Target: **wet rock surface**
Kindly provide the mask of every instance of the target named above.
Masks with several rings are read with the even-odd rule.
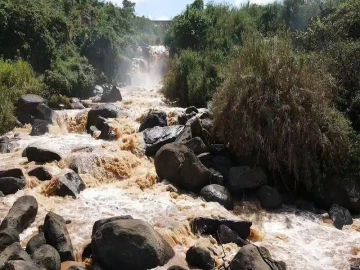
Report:
[[[181,188],[192,191],[198,191],[205,186],[210,183],[210,174],[206,167],[202,164],[195,154],[187,147],[185,145],[173,143],[166,145],[159,150],[155,157],[155,168],[158,175],[161,179],[165,179],[173,183]]]
[[[165,112],[150,112],[141,123],[139,128],[139,132],[141,132],[149,128],[153,128],[157,126],[162,127],[168,126],[167,125],[167,117]]]
[[[342,229],[344,225],[350,225],[354,222],[353,221],[351,214],[348,209],[342,207],[338,205],[333,205],[329,210],[329,214],[332,221],[333,221],[333,225],[337,228],[341,230]]]
[[[38,204],[36,200],[33,196],[23,196],[15,201],[9,212],[0,225],[0,229],[11,228],[17,230],[19,234],[25,229],[32,223],[33,223],[37,214],[38,210]]]
[[[206,201],[211,202],[217,202],[226,208],[226,209],[231,210],[234,208],[234,205],[232,197],[229,191],[224,187],[216,184],[212,184],[212,185],[205,186],[200,192],[200,196],[202,196]]]
[[[106,223],[99,228],[92,237],[92,248],[94,257],[101,265],[110,270],[115,270],[120,268],[127,269],[136,269],[141,270],[149,269],[164,265],[166,263],[174,256],[174,251],[170,246],[157,232],[153,230],[151,226],[142,220],[130,219],[125,219]]]
[[[146,129],[143,133],[144,139],[146,146],[146,154],[149,155],[155,155],[160,148],[165,145],[174,142],[180,135],[184,128],[184,126],[180,126],[176,125],[175,126],[159,127],[155,127],[150,129]]]
[[[214,269],[215,264],[215,260],[214,259],[211,255],[210,251],[209,251],[204,248],[196,246],[193,246],[187,251],[186,256],[186,260],[190,266],[191,266],[206,270],[210,270]]]
[[[60,216],[50,211],[46,216],[44,222],[43,230],[46,241],[46,243],[50,245],[55,248],[58,252],[61,258],[61,262],[68,261],[73,261],[75,260],[73,248],[69,234],[67,229],[65,220]]]
[[[57,186],[56,190],[54,193],[54,195],[63,197],[68,196],[72,196],[70,197],[76,198],[78,194],[86,188],[85,184],[80,176],[75,172],[69,169],[66,169],[60,174],[55,177],[54,181],[56,182]]]
[[[229,171],[229,177],[228,181],[227,186],[231,193],[236,193],[242,191],[255,189],[267,183],[267,178],[263,171],[259,168],[252,168],[245,166],[238,167],[232,167]]]

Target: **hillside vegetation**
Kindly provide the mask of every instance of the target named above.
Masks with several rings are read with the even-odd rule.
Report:
[[[32,76],[32,81],[38,81],[44,97],[49,98],[53,95],[62,95],[72,97],[89,98],[92,94],[95,84],[110,83],[118,83],[124,81],[131,66],[131,60],[135,55],[137,46],[141,44],[154,44],[161,39],[161,29],[156,28],[145,18],[136,17],[134,11],[135,4],[127,0],[123,1],[122,7],[96,0],[2,0],[0,4],[0,60],[0,76],[1,94],[7,98],[0,100],[1,105],[0,116],[2,123],[1,132],[9,130],[13,125],[10,117],[12,105],[4,101],[11,100],[17,100],[20,94],[31,91],[27,89],[23,89],[13,92],[12,90],[28,79],[20,78],[4,82],[8,69],[15,69],[20,65],[24,66],[26,72]],[[20,72],[13,72],[12,77],[23,76]]]
[[[230,148],[236,155],[254,158],[266,166],[291,190],[296,190],[300,187],[310,189],[314,184],[319,185],[331,176],[340,184],[345,175],[358,178],[359,166],[358,132],[360,131],[360,42],[360,2],[356,0],[328,0],[322,1],[288,0],[263,6],[248,4],[238,8],[224,4],[209,4],[205,6],[202,0],[196,0],[181,14],[174,19],[171,29],[166,34],[165,41],[172,53],[172,66],[165,79],[163,91],[166,96],[182,105],[209,106],[212,110],[214,118],[214,134],[222,143],[230,143]]]

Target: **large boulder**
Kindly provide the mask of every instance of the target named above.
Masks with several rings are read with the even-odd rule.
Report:
[[[282,262],[277,262],[273,260],[270,256],[269,252],[264,248],[260,248],[250,244],[241,248],[229,265],[229,269],[234,270],[242,269],[243,270],[286,270],[286,265]]]
[[[275,210],[280,208],[282,204],[282,198],[277,189],[267,185],[264,185],[259,188],[257,192],[257,196],[260,202],[262,208],[268,210]]]
[[[78,194],[86,188],[85,184],[80,176],[75,172],[70,169],[65,169],[62,173],[56,176],[52,181],[53,181],[57,184],[57,188],[55,192],[54,191],[54,195],[62,197],[69,196],[76,198]]]
[[[111,90],[110,92],[106,93],[103,94],[101,100],[103,102],[113,102],[122,101],[122,97],[121,93],[120,88],[114,85]]]
[[[197,217],[199,218],[195,218],[190,221],[190,226],[194,234],[195,233],[209,235],[216,235],[218,230],[221,225],[225,225],[234,231],[243,239],[247,239],[250,235],[250,229],[252,225],[252,222],[246,221],[240,221],[221,219],[215,219],[203,217]]]
[[[33,262],[41,269],[52,270],[60,270],[61,268],[61,263],[59,254],[56,249],[49,245],[45,244],[46,245],[43,245],[35,251],[32,255]]]
[[[329,215],[333,222],[333,225],[338,229],[342,230],[343,226],[345,225],[349,225],[353,224],[353,220],[351,214],[348,209],[345,208],[338,205],[333,205],[329,210]]]
[[[102,219],[96,221],[93,226],[92,233],[92,237],[95,234],[98,229],[99,228],[103,225],[107,223],[120,220],[129,219],[133,219],[132,216],[128,215],[124,215],[126,216],[118,216]]]
[[[6,262],[14,260],[20,260],[24,261],[31,262],[31,258],[30,257],[22,248],[19,242],[15,242],[7,247],[5,249],[0,255],[0,269],[3,267]]]
[[[38,204],[35,198],[31,196],[26,195],[19,198],[15,201],[9,212],[0,225],[0,229],[11,228],[16,229],[20,233],[30,225],[34,222],[36,216],[38,211]]]
[[[12,168],[14,169],[2,170],[0,172],[0,178],[9,177],[11,177],[25,179],[25,177],[21,168]]]
[[[32,237],[28,242],[26,246],[26,252],[31,255],[36,251],[34,250],[36,250],[41,247],[41,246],[46,244],[46,240],[43,232],[40,232],[40,233]]]
[[[197,246],[192,246],[186,253],[186,260],[189,265],[198,268],[205,270],[213,270],[215,266],[215,260],[211,255],[210,251],[204,248]]]
[[[231,230],[228,226],[224,225],[220,225],[217,232],[217,235],[221,244],[234,243],[241,247],[248,244],[248,242],[247,241],[242,239],[235,231]]]
[[[162,127],[168,126],[167,125],[167,116],[165,112],[150,112],[141,123],[139,128],[139,132],[141,132],[149,128],[153,128],[157,126]]]
[[[41,166],[39,167],[37,167],[28,172],[29,177],[30,176],[34,176],[38,178],[38,180],[43,181],[51,180],[52,179],[52,175],[45,167]]]
[[[7,262],[6,262],[3,267],[0,268],[2,270],[39,270],[38,266],[31,261],[16,260],[12,260]]]
[[[5,228],[0,231],[0,253],[7,247],[12,244],[20,241],[19,238],[19,234],[16,229],[10,228]]]
[[[46,241],[46,243],[50,245],[56,249],[59,253],[62,262],[69,261],[74,261],[75,259],[73,248],[69,234],[67,229],[65,220],[60,216],[50,211],[46,216],[44,222],[43,230]]]
[[[161,179],[165,179],[184,189],[192,191],[198,191],[202,188],[210,183],[210,173],[207,168],[203,165],[194,153],[186,146],[181,144],[174,143],[172,144],[168,144],[162,147],[157,153],[155,157],[155,166],[157,174]]]
[[[106,119],[111,118],[116,118],[120,116],[120,108],[112,104],[103,104],[91,109],[88,113],[88,117],[86,126],[88,133],[89,131],[91,126],[96,126],[96,125],[98,121],[98,117],[100,116]]]
[[[125,269],[134,270],[142,270],[149,269],[164,265],[174,256],[174,252],[170,245],[147,223],[141,220],[133,219],[124,219],[106,223],[100,227],[92,237],[92,248],[94,259],[100,263],[100,265],[109,270]]]
[[[226,209],[231,210],[234,208],[234,205],[232,197],[229,191],[224,187],[220,185],[216,184],[211,184],[201,189],[200,194],[206,201],[211,202],[217,202],[221,205],[225,207]]]
[[[47,121],[39,119],[35,119],[32,124],[32,127],[30,135],[33,136],[40,136],[45,134],[49,132],[49,126],[48,128],[49,123]]]
[[[0,178],[0,191],[5,195],[14,194],[19,190],[23,189],[26,185],[26,181],[22,178],[6,177],[2,177],[4,178]]]
[[[184,130],[184,126],[183,126],[173,125],[175,126],[158,127],[158,126],[150,129],[146,129],[143,133],[144,140],[146,145],[146,154],[149,155],[155,155],[160,148],[165,145],[174,142],[182,132]]]
[[[213,156],[213,155],[214,154],[209,153],[214,157],[213,158],[211,163],[211,167],[217,171],[222,175],[223,175],[225,182],[228,181],[229,176],[229,172],[233,165],[232,160],[231,162],[230,158],[224,156],[218,155]]]
[[[53,110],[43,103],[41,103],[37,105],[37,112],[36,117],[49,123],[53,123],[56,122],[56,114],[54,110]]]
[[[195,114],[199,113],[198,109],[194,106],[191,106],[185,109],[185,111],[186,114],[197,113]]]
[[[26,94],[28,95],[23,95],[23,96],[19,98],[17,105],[17,109],[28,114],[33,115],[37,115],[38,111],[38,105],[42,103],[46,103],[46,100],[41,97],[37,95],[31,94]]]
[[[234,167],[230,169],[229,174],[227,185],[228,188],[231,193],[236,193],[248,190],[256,189],[263,185],[267,184],[267,178],[264,172],[259,168],[251,168],[247,166],[241,166],[239,167]]]
[[[27,158],[29,162],[33,161],[43,163],[56,161],[60,161],[62,159],[61,154],[53,150],[47,149],[44,145],[43,147],[39,142],[31,144],[25,149],[25,153]]]
[[[197,155],[201,154],[206,152],[207,149],[205,144],[201,138],[200,137],[196,137],[184,143],[188,147]]]

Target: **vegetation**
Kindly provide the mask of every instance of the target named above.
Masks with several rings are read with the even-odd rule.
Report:
[[[13,105],[18,99],[21,95],[32,93],[37,94],[41,94],[43,87],[41,82],[36,78],[34,73],[30,65],[25,62],[20,60],[12,63],[4,60],[0,60],[0,130],[0,134],[6,132],[14,127],[14,118],[13,113],[14,107]]]
[[[280,175],[287,187],[293,191],[303,183],[309,188],[316,183],[321,183],[332,175],[354,176],[359,174],[360,156],[359,146],[360,117],[360,16],[360,2],[356,0],[299,0],[288,0],[263,6],[248,4],[238,8],[222,4],[209,4],[205,7],[202,0],[197,0],[175,19],[165,38],[166,44],[170,47],[172,55],[172,65],[165,79],[163,91],[168,98],[186,106],[205,106],[211,100],[214,117],[214,131],[224,143],[229,142],[235,152],[250,156],[258,156],[259,160],[266,160],[267,165],[276,175]]]
[[[161,29],[153,26],[148,19],[136,17],[134,11],[135,4],[127,0],[124,0],[121,7],[99,0],[1,0],[0,5],[0,58],[12,61],[23,60],[19,63],[26,65],[25,61],[30,64],[26,66],[31,72],[33,79],[42,83],[42,94],[47,98],[56,95],[85,98],[90,97],[93,93],[95,84],[118,83],[125,81],[131,63],[131,59],[135,56],[137,45],[161,43]],[[8,123],[12,122],[11,111],[13,104],[8,104],[6,108],[2,106],[2,117],[5,117],[5,109],[7,117],[2,119],[2,123]],[[2,125],[1,133],[7,130],[12,124]],[[10,92],[12,88],[4,88],[1,92]],[[18,96],[17,93],[6,93],[7,96]],[[27,89],[18,90],[26,93]]]

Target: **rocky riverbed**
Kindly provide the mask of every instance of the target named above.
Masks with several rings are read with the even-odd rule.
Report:
[[[22,171],[23,186],[17,191],[0,198],[0,219],[4,220],[15,201],[24,196],[32,196],[37,201],[37,211],[24,230],[19,230],[21,247],[25,248],[30,239],[42,231],[51,231],[50,220],[55,219],[63,230],[67,230],[73,249],[73,257],[63,259],[57,243],[52,242],[49,235],[45,241],[60,253],[63,269],[76,265],[97,269],[113,269],[117,261],[103,260],[113,254],[105,244],[115,237],[111,234],[121,235],[121,228],[142,228],[149,237],[149,247],[157,243],[157,253],[153,266],[164,270],[175,265],[188,269],[189,264],[203,269],[224,268],[230,265],[231,269],[241,269],[244,258],[252,254],[265,266],[255,269],[284,269],[284,265],[273,260],[285,262],[287,269],[348,269],[360,259],[360,220],[354,217],[352,224],[343,226],[342,230],[335,228],[327,213],[311,207],[301,207],[308,202],[290,205],[272,200],[268,204],[252,197],[231,196],[231,203],[226,196],[225,200],[203,199],[199,192],[206,198],[208,191],[199,191],[204,185],[214,183],[222,185],[223,177],[205,167],[207,160],[205,155],[198,157],[193,153],[201,155],[209,151],[211,136],[205,132],[201,134],[204,145],[198,141],[179,149],[169,149],[154,157],[161,147],[176,140],[181,143],[188,141],[186,131],[188,118],[198,119],[202,125],[206,125],[207,114],[205,109],[188,108],[185,115],[185,109],[172,107],[165,103],[158,88],[125,87],[113,91],[120,91],[116,102],[107,96],[106,105],[99,100],[82,102],[88,109],[53,111],[45,126],[45,131],[41,128],[36,130],[36,136],[31,136],[34,124],[16,128],[2,140],[2,149],[6,149],[0,156],[0,171],[18,168]],[[202,217],[221,221],[215,225],[215,233],[205,234],[194,228],[194,219]],[[135,221],[123,220],[109,223],[99,229],[96,238],[92,237],[94,223],[101,219],[130,215]],[[221,224],[242,238],[222,245],[218,238]],[[179,169],[180,178],[172,177],[176,169],[174,157],[185,162],[189,161],[188,169]],[[249,232],[225,222],[232,220],[252,227]],[[239,247],[249,243],[269,249],[272,259],[254,246]],[[93,256],[83,256],[84,250],[92,240]],[[124,262],[125,269],[140,269],[144,266]],[[90,111],[97,110],[101,118],[90,121]],[[261,173],[254,172],[259,185],[264,185]],[[224,156],[222,147],[211,149],[219,156]],[[127,254],[131,261],[139,260],[135,254]],[[217,158],[219,167],[224,168],[223,159]],[[230,173],[236,174],[236,166],[232,163]],[[231,186],[230,193],[237,193],[236,186]],[[117,241],[111,245],[122,247]],[[50,248],[42,253],[53,252]],[[108,250],[104,254],[98,250]],[[0,263],[4,260],[0,253]],[[40,261],[33,256],[32,261]]]

